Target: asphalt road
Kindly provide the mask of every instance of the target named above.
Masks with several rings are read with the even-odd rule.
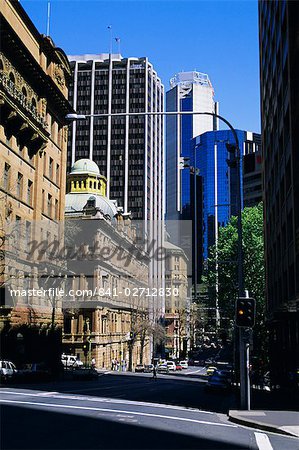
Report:
[[[64,392],[68,386],[56,383],[57,390],[36,389],[36,386],[17,388],[6,386],[1,389],[1,449],[143,449],[223,449],[294,450],[298,448],[298,441],[293,438],[266,433],[236,425],[229,422],[226,415],[197,409],[124,399],[114,393],[121,388],[124,396],[134,391],[134,382],[126,376],[103,376],[95,382],[84,382],[69,386],[69,393]],[[138,377],[138,390],[150,393],[164,389],[163,383],[156,382],[144,377]],[[169,380],[174,395],[177,381]],[[105,377],[107,382],[101,386]],[[198,382],[192,385],[199,386]]]

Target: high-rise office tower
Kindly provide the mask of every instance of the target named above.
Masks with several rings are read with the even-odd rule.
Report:
[[[200,264],[199,253],[196,249],[197,230],[201,228],[200,218],[195,212],[200,207],[199,198],[194,196],[195,191],[200,192],[200,181],[196,170],[191,170],[183,167],[183,158],[191,158],[191,139],[205,132],[217,129],[217,121],[212,115],[191,115],[167,116],[166,124],[166,220],[192,220],[192,247],[193,273],[192,278],[193,286],[198,283],[201,275],[198,271]],[[170,81],[170,89],[166,94],[166,111],[189,111],[217,113],[218,105],[214,100],[214,91],[208,75],[194,71],[177,73]],[[194,183],[198,185],[194,190]],[[195,273],[197,282],[195,284]]]
[[[68,169],[77,159],[88,158],[96,162],[100,169],[100,173],[107,178],[107,195],[111,198],[117,200],[119,206],[123,207],[124,213],[131,212],[133,219],[152,220],[163,220],[163,116],[135,116],[105,117],[93,117],[73,123],[69,138],[68,155]],[[164,88],[159,77],[147,58],[123,58],[118,54],[106,54],[69,56],[73,74],[73,83],[70,87],[70,100],[77,113],[87,115],[142,112],[156,112],[163,111]]]
[[[178,219],[182,212],[186,218],[190,218],[190,203],[191,199],[190,186],[190,170],[181,168],[182,157],[190,157],[191,147],[191,139],[207,131],[211,131],[217,129],[217,122],[213,116],[205,115],[187,115],[183,116],[167,116],[166,123],[166,217],[169,219]],[[166,111],[191,111],[216,113],[219,105],[214,101],[214,91],[208,75],[198,72],[192,72],[181,72],[174,76],[170,81],[170,85],[171,89],[166,93]]]
[[[259,1],[260,60],[263,158],[264,163],[263,170],[264,194],[266,285],[267,316],[270,332],[270,356],[271,372],[279,385],[295,383],[296,371],[299,366],[299,231],[299,129],[298,125],[299,121],[299,3],[294,1]]]
[[[230,157],[226,144],[235,144],[235,140],[231,130],[219,130],[204,133],[196,138],[192,139],[191,164],[197,167],[199,171],[199,179],[197,195],[199,206],[197,212],[201,226],[198,230],[198,236],[197,236],[200,258],[200,264],[209,257],[209,248],[215,244],[216,236],[219,226],[225,226],[232,215],[237,215],[237,172],[235,166],[227,164]],[[236,130],[239,142],[241,153],[241,194],[242,207],[250,200],[252,205],[258,203],[259,197],[250,195],[250,189],[255,189],[257,185],[261,193],[261,173],[250,173],[254,178],[257,174],[258,178],[248,179],[249,174],[248,161],[251,163],[251,158],[261,154],[261,138],[260,134],[250,132],[241,130]]]

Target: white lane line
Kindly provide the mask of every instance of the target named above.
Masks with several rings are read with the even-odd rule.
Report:
[[[186,376],[187,375],[198,373],[204,370],[202,368],[197,370],[185,372]]]
[[[0,399],[0,403],[22,404],[27,405],[38,406],[42,406],[55,408],[68,409],[84,410],[91,411],[100,411],[105,412],[126,414],[130,415],[152,417],[179,421],[190,422],[207,425],[212,425],[216,426],[233,428],[237,428],[237,425],[233,425],[199,420],[171,416],[159,414],[145,413],[141,412],[120,410],[115,409],[101,408],[85,407],[81,406],[57,404],[36,402],[28,402],[24,401],[8,400]]]
[[[268,437],[265,433],[255,432],[255,437],[257,445],[259,450],[273,450],[273,448]]]
[[[117,404],[124,404],[157,408],[170,409],[189,412],[193,412],[212,415],[215,413],[208,411],[206,411],[194,408],[187,408],[174,405],[161,404],[128,400],[124,400],[102,397],[91,397],[75,395],[63,395],[57,392],[58,393],[52,393],[55,395],[51,395],[51,398],[62,399],[78,400],[82,401],[99,402]],[[0,391],[0,392],[4,394],[25,396],[34,397],[43,397],[46,395],[43,393],[28,393],[22,392]]]

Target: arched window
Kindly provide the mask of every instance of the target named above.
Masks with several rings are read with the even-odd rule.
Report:
[[[3,71],[4,70],[4,66],[2,61],[0,58],[0,70]]]
[[[9,80],[13,83],[15,83],[15,77],[13,73],[11,71],[9,74]]]
[[[36,110],[37,104],[35,98],[32,98],[31,103],[33,109],[34,107],[34,110]]]
[[[23,85],[22,90],[22,92],[25,97],[27,98],[27,91],[25,87]]]

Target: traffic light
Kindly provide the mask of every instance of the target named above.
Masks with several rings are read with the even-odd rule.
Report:
[[[230,155],[228,159],[226,159],[227,165],[231,168],[236,168],[237,166],[237,152],[236,145],[228,143],[224,144],[226,145],[227,150]]]
[[[135,338],[135,334],[132,330],[130,333],[130,340],[133,340]]]
[[[225,144],[228,152],[232,154],[236,155],[236,146],[235,144],[227,143]]]
[[[86,340],[83,344],[83,348],[84,356],[86,357],[88,355],[89,347],[88,343]]]
[[[241,297],[237,299],[236,304],[236,325],[240,327],[246,327],[251,328],[254,326],[255,320],[255,299],[251,298],[241,298]]]
[[[91,345],[90,338],[87,338],[83,343],[83,350],[85,358],[87,355],[88,357],[88,353],[90,350]]]

